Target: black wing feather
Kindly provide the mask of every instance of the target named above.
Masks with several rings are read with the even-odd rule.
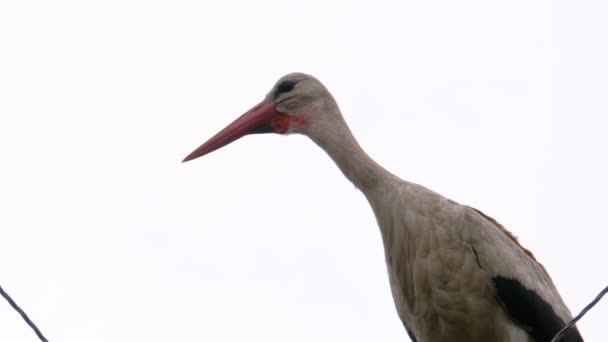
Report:
[[[538,342],[550,342],[551,340],[565,324],[556,314],[552,307],[538,295],[535,291],[528,289],[516,280],[500,276],[497,276],[492,279],[497,291],[498,296],[514,322],[520,325]],[[572,327],[569,331],[559,342],[584,342],[576,327]]]
[[[417,340],[413,333],[411,329],[409,329],[409,328],[405,322],[405,321],[402,320],[402,322],[406,330],[406,331],[412,342],[417,342]]]

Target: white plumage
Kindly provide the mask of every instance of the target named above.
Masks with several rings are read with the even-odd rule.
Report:
[[[372,160],[362,149],[352,135],[334,99],[324,86],[312,76],[294,72],[281,78],[262,102],[240,117],[185,158],[186,161],[205,155],[247,134],[256,133],[300,133],[306,135],[327,152],[348,179],[363,192],[375,213],[382,236],[391,288],[398,314],[412,340],[421,342],[549,342],[555,333],[571,319],[571,315],[544,268],[513,236],[498,223],[478,210],[457,203],[419,185],[399,179]],[[577,342],[583,341],[577,330],[573,328],[562,341]]]

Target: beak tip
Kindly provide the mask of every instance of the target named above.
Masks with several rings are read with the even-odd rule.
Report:
[[[183,163],[196,159],[205,155],[209,153],[209,151],[205,151],[205,150],[201,148],[205,146],[202,146],[192,152],[183,159],[182,162]]]

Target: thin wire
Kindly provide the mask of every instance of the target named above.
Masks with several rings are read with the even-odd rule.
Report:
[[[608,285],[597,295],[595,299],[591,302],[574,318],[563,328],[559,331],[551,341],[551,342],[555,342],[559,341],[572,326],[590,310],[593,306],[597,304],[606,293],[608,293]]]
[[[40,340],[44,342],[48,342],[48,341],[41,332],[38,328],[31,320],[27,315],[15,302],[2,288],[0,285],[0,293],[9,303],[22,317],[25,322],[32,328]]]
[[[555,335],[551,342],[558,342],[572,326],[573,326],[592,308],[597,304],[608,291],[608,285],[575,317]],[[21,315],[23,319],[34,331],[38,337],[42,342],[48,342],[48,341],[41,332],[38,328],[28,316],[4,290],[0,285],[0,293],[15,310]]]

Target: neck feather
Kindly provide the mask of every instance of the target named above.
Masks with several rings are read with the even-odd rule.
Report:
[[[316,130],[313,134],[309,134],[312,140],[325,150],[334,161],[346,177],[358,188],[364,192],[372,191],[382,184],[397,178],[369,157],[356,140],[340,114],[333,116],[334,120],[327,122]]]

